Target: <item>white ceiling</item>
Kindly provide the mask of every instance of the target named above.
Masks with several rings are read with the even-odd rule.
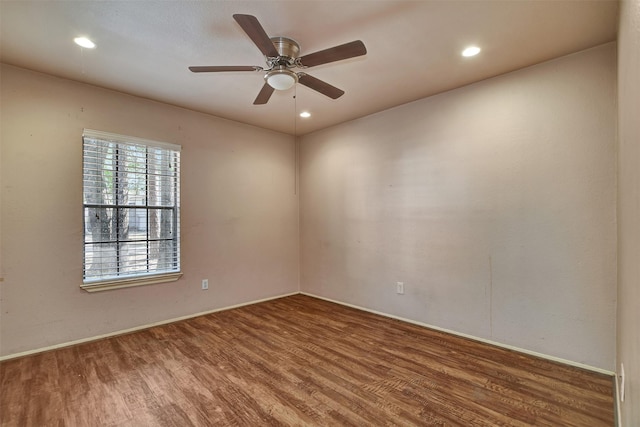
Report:
[[[294,1],[60,1],[0,0],[1,36],[0,61],[6,63],[140,96],[281,132],[300,135],[556,57],[615,40],[617,27],[617,1],[588,0],[417,1]],[[302,55],[355,40],[362,40],[369,51],[365,56],[310,68],[306,72],[344,90],[346,94],[334,101],[300,84],[288,91],[274,93],[267,105],[257,106],[252,104],[263,83],[262,74],[250,72],[195,74],[186,69],[192,65],[265,65],[263,56],[231,16],[237,13],[255,15],[269,36],[283,36],[295,39],[300,44]],[[97,45],[95,50],[82,49],[72,42],[79,35],[89,36]],[[469,44],[476,44],[484,49],[476,58],[462,58],[459,52]],[[311,111],[312,118],[300,119],[294,112]]]

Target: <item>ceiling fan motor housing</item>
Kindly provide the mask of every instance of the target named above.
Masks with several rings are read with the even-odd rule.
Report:
[[[267,62],[271,68],[264,76],[265,81],[272,87],[277,90],[287,90],[297,83],[298,77],[295,72],[291,71],[290,68],[294,68],[300,51],[300,48],[297,42],[289,38],[283,37],[274,37],[269,39],[271,40],[279,56],[275,58],[266,58]]]
[[[294,40],[289,38],[283,37],[274,37],[269,40],[271,40],[279,55],[279,60],[284,60],[288,65],[292,66],[295,64],[295,60],[298,58],[300,50],[299,44]],[[283,64],[277,64],[280,65],[285,65]]]

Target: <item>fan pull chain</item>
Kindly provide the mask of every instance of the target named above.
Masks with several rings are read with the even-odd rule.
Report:
[[[294,116],[293,114],[294,120],[294,138],[297,138],[297,85],[294,85],[294,93],[293,97],[294,101]]]

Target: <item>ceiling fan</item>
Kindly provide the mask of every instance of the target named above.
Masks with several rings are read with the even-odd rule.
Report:
[[[296,68],[304,69],[315,66],[360,56],[367,54],[363,41],[358,40],[299,57],[300,48],[297,42],[289,38],[283,37],[269,37],[255,16],[234,13],[233,17],[249,37],[265,56],[266,68],[258,66],[192,66],[188,68],[194,73],[207,72],[218,72],[241,71],[265,72],[264,77],[265,82],[253,104],[258,105],[266,104],[275,90],[286,90],[299,83],[333,99],[337,99],[344,94],[344,91],[306,73],[292,71]]]

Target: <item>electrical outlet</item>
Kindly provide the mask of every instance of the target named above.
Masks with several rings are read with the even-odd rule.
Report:
[[[397,286],[396,291],[397,294],[404,294],[404,283],[402,282],[397,282]]]
[[[208,279],[203,279],[202,282],[202,290],[208,290]]]

